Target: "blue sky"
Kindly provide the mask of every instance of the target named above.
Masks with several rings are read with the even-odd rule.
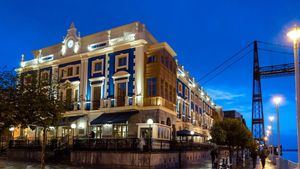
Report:
[[[0,49],[1,65],[13,68],[18,66],[23,52],[27,60],[32,58],[31,51],[46,46],[61,42],[71,22],[74,21],[76,26],[83,36],[135,21],[139,21],[146,24],[147,29],[160,41],[167,41],[177,53],[179,62],[197,79],[199,79],[217,65],[250,42],[256,39],[269,42],[290,45],[285,35],[289,27],[300,21],[299,10],[300,0],[280,0],[224,1],[202,1],[194,0],[184,1],[180,0],[160,1],[155,0],[147,1],[136,0],[126,1],[92,1],[64,0],[40,1],[36,0],[26,1],[3,0],[0,6],[0,36],[2,41]],[[236,109],[242,113],[246,119],[249,129],[251,124],[252,60],[252,54],[226,71],[215,79],[204,85],[207,90],[211,95],[216,96],[215,101],[226,109]],[[294,85],[293,76],[280,78],[263,80],[264,111],[266,117],[274,112],[274,107],[270,101],[271,95],[280,94],[285,95],[285,102],[280,108],[281,115],[280,119],[282,136],[282,140],[286,148],[295,147],[296,143],[296,126],[294,98]],[[265,53],[262,63],[267,64],[278,62],[292,62],[291,58],[279,56],[270,56]]]

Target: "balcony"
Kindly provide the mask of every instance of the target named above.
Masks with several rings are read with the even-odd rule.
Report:
[[[175,104],[167,100],[162,98],[163,97],[151,97],[149,98],[145,98],[144,101],[144,106],[163,106],[175,112],[176,111],[175,108],[176,108]]]

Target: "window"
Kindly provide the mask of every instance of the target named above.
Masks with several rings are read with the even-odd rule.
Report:
[[[165,82],[165,97],[167,100],[169,96],[168,93],[169,95],[168,90],[168,84],[169,83]]]
[[[78,65],[76,68],[76,75],[80,75],[79,74],[80,69]]]
[[[156,56],[149,56],[147,60],[147,63],[151,63],[156,62]]]
[[[188,98],[188,93],[189,95],[188,91],[188,88],[185,88],[185,97]]]
[[[178,83],[178,91],[181,95],[182,93],[182,85],[179,81]]]
[[[103,68],[103,61],[101,60],[97,60],[93,62],[93,73],[97,73],[102,72]]]
[[[120,54],[122,55],[117,55],[116,58],[115,66],[115,70],[118,71],[118,69],[125,68],[127,68],[128,64],[128,54]]]
[[[127,57],[120,57],[122,58],[118,58],[118,66],[120,67],[128,65],[127,64]]]
[[[100,108],[100,100],[101,88],[100,86],[97,86],[93,87],[93,110],[96,110]]]
[[[78,90],[76,88],[75,93],[74,99],[77,103],[79,99],[78,98]]]
[[[48,74],[48,72],[42,72],[41,79],[46,81],[47,80],[49,79]]]
[[[73,67],[71,67],[67,69],[67,76],[73,76]]]
[[[65,72],[63,68],[61,71],[61,78],[64,78]]]
[[[156,96],[156,78],[148,78],[147,81],[147,88],[148,96]]]
[[[163,97],[165,97],[164,94],[164,81],[165,80],[161,79],[161,97],[165,98]]]

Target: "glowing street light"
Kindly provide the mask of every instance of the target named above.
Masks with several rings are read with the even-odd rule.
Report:
[[[279,117],[279,106],[282,101],[282,97],[278,96],[274,96],[273,99],[272,98],[274,104],[275,104],[277,119],[277,142],[278,152],[279,152],[281,152],[280,147],[280,132]],[[280,159],[281,154],[279,153],[278,154],[278,158]]]
[[[267,126],[269,131],[270,130],[272,129],[272,126],[271,125]]]
[[[270,123],[271,122],[275,121],[274,120],[274,116],[269,116]]]
[[[73,124],[72,122],[71,127],[73,135],[73,144],[74,144],[75,130],[77,126],[74,122]]]
[[[278,96],[274,96],[272,100],[273,100],[273,102],[276,106],[280,106],[279,105],[282,101],[282,97]]]
[[[287,33],[287,35],[290,39],[294,41],[295,44],[295,41],[298,42],[300,38],[300,27],[297,27],[297,26],[293,28]]]
[[[296,105],[297,128],[297,132],[298,156],[298,162],[300,162],[300,78],[299,59],[299,49],[300,31],[300,27],[295,26],[295,27],[290,30],[287,34],[287,35],[293,42],[294,59],[295,75],[295,83],[296,101]],[[300,167],[299,165],[298,167]]]
[[[10,126],[9,130],[11,133],[12,139],[14,139],[14,133],[15,127],[14,126]]]
[[[150,146],[149,150],[153,149],[152,148],[152,129],[151,124],[152,126],[154,122],[153,119],[149,118],[147,121],[147,123],[149,126],[149,146]]]

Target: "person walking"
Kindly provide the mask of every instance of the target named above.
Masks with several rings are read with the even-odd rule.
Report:
[[[211,158],[212,166],[212,168],[216,168],[216,164],[217,150],[215,149],[213,149],[210,154]]]
[[[257,161],[257,158],[258,154],[256,149],[252,149],[254,150],[251,150],[250,154],[251,153],[250,155],[252,159],[253,169],[255,169]]]
[[[266,167],[265,166],[266,159],[268,155],[268,151],[266,147],[264,147],[260,154],[261,164],[262,164],[262,168]]]

